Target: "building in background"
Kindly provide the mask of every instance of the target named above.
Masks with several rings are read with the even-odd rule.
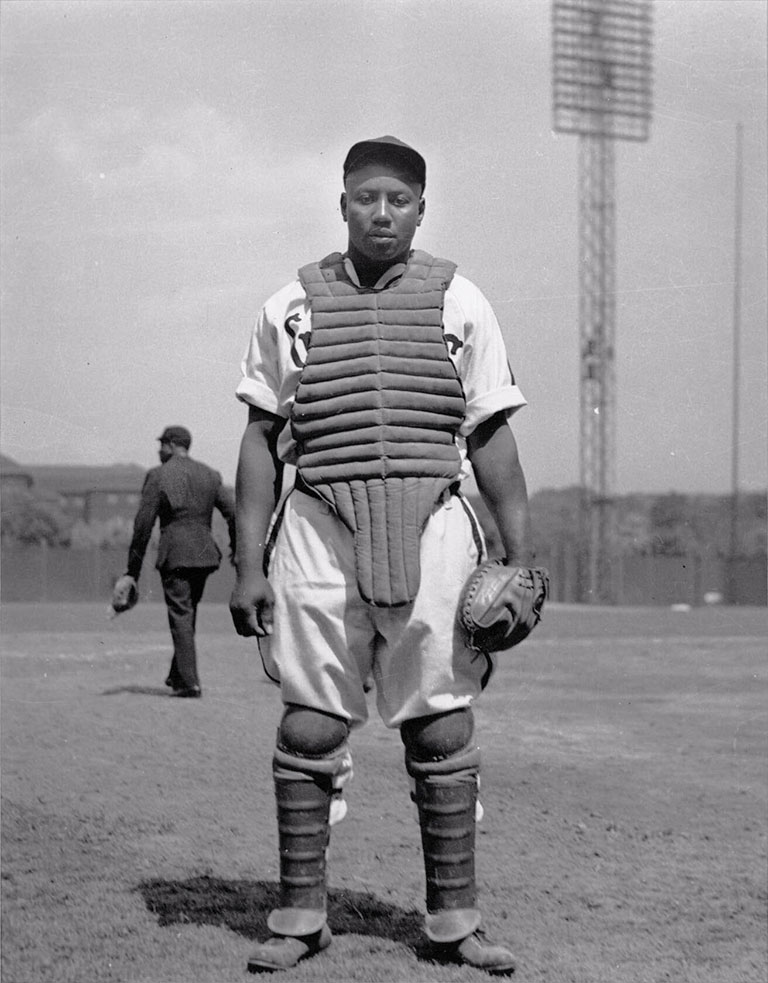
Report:
[[[133,520],[140,501],[140,495],[146,471],[138,466],[131,464],[108,466],[94,466],[72,465],[52,466],[30,465],[25,468],[32,477],[36,489],[58,495],[63,510],[74,520],[79,520],[85,523],[102,522],[117,518]]]
[[[18,491],[27,491],[32,487],[34,479],[27,467],[18,464],[7,456],[0,454],[0,494],[11,493]]]

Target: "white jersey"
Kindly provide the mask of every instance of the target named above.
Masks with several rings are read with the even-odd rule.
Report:
[[[466,415],[456,438],[462,461],[462,476],[466,476],[466,438],[481,423],[499,411],[506,411],[510,415],[527,402],[514,379],[497,319],[488,301],[474,283],[456,274],[445,294],[443,318],[444,339],[463,387],[466,400]],[[290,417],[296,390],[306,357],[312,328],[309,302],[298,278],[273,295],[259,313],[242,364],[242,377],[236,391],[237,399],[286,419]],[[290,428],[285,426],[280,436],[277,451],[282,462],[292,465],[296,463],[296,447]],[[402,274],[405,267],[398,265],[387,272],[377,284],[379,288]],[[355,270],[346,259],[347,272],[356,281]]]

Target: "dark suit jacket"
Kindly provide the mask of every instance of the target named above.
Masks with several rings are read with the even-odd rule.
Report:
[[[129,549],[128,574],[138,579],[147,545],[156,519],[160,519],[160,538],[156,567],[162,572],[182,568],[217,568],[221,560],[221,553],[211,533],[213,508],[218,508],[228,523],[231,549],[234,554],[235,545],[234,506],[233,496],[224,489],[220,474],[206,465],[187,457],[173,456],[163,464],[149,471],[143,485],[141,503],[134,521],[133,538]]]

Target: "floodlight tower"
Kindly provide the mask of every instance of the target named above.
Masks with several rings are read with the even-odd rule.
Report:
[[[651,116],[651,72],[652,0],[553,0],[553,104],[555,132],[579,134],[579,208],[580,466],[582,541],[587,549],[583,599],[596,603],[612,600],[610,568],[614,541],[615,439],[615,165],[614,140],[647,141]]]

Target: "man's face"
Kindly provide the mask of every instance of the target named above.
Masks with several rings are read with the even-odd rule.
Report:
[[[161,441],[158,450],[159,457],[162,463],[168,461],[173,454],[172,447],[170,443],[166,441]]]
[[[341,213],[348,226],[349,253],[354,261],[356,255],[373,263],[388,264],[403,260],[410,250],[415,233],[423,218],[425,203],[421,193],[421,186],[397,168],[386,163],[371,163],[348,174],[341,198]]]

